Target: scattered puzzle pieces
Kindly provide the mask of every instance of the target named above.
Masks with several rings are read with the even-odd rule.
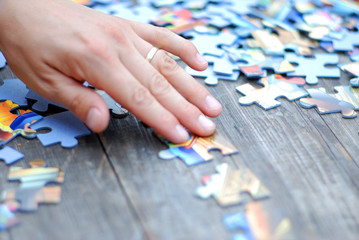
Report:
[[[246,96],[240,98],[238,102],[242,105],[250,105],[254,103],[266,110],[279,106],[280,106],[280,102],[275,99],[280,97],[284,97],[291,101],[292,101],[308,96],[308,93],[304,90],[300,88],[295,84],[279,80],[276,79],[275,75],[271,75],[268,77],[262,78],[257,82],[265,87],[261,88],[255,88],[249,83],[244,84],[237,87],[236,90],[242,94]]]
[[[77,137],[85,136],[91,134],[89,130],[84,124],[83,122],[76,117],[69,111],[67,111],[60,113],[56,114],[46,117],[30,126],[33,129],[38,131],[42,129],[51,129],[51,131],[47,133],[37,135],[38,138],[44,146],[52,145],[57,143],[61,143],[61,146],[65,148],[73,148],[78,144]]]
[[[165,142],[169,147],[169,149],[161,151],[159,154],[159,157],[166,160],[171,160],[177,157],[183,160],[187,166],[191,166],[209,161],[213,159],[213,156],[208,152],[211,150],[220,150],[223,155],[231,155],[237,153],[237,149],[234,148],[234,146],[226,141],[220,136],[216,134],[210,137],[205,138],[196,136],[192,134],[187,142],[180,144],[174,144],[169,142],[163,138],[159,136],[161,140]]]
[[[15,150],[14,149],[7,146],[1,149],[0,150],[0,160],[2,160],[8,165],[9,165],[23,158],[24,156],[23,154]]]
[[[353,118],[357,116],[357,114],[354,110],[355,108],[351,103],[337,99],[337,98],[326,93],[325,89],[324,88],[320,88],[316,89],[315,88],[311,89],[307,89],[308,93],[309,93],[310,97],[300,99],[300,105],[305,108],[308,108],[317,107],[320,114],[336,113],[339,112],[341,113],[343,118]]]
[[[215,198],[219,205],[224,207],[242,203],[242,197],[241,193],[245,192],[249,193],[254,200],[264,199],[270,196],[270,192],[260,181],[249,169],[245,169],[241,170],[240,169],[234,170],[226,163],[222,163],[216,167],[218,173],[211,175],[203,177],[202,182],[206,185],[197,188],[197,195],[205,200],[211,196]]]

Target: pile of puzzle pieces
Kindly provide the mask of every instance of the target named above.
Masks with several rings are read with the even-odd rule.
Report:
[[[92,132],[76,117],[69,111],[59,104],[47,100],[35,92],[27,88],[25,84],[18,79],[5,79],[0,87],[0,159],[9,165],[22,158],[24,156],[15,150],[5,145],[17,136],[20,135],[26,138],[38,138],[44,146],[52,145],[60,142],[63,148],[73,148],[78,144],[77,137],[88,135]],[[128,115],[128,110],[124,109],[105,92],[94,89],[98,94],[103,97],[109,108],[113,116],[120,118]],[[49,111],[49,108],[58,108],[58,111]],[[41,133],[43,129],[50,130],[49,132]],[[46,115],[44,118],[42,115]]]
[[[250,105],[254,103],[267,110],[281,105],[276,99],[282,97],[292,101],[310,96],[301,102],[301,106],[307,108],[316,106],[321,114],[336,112],[341,112],[345,118],[356,117],[348,109],[354,111],[358,110],[352,102],[357,100],[357,96],[352,94],[356,90],[348,86],[341,86],[348,89],[345,97],[336,94],[329,96],[324,89],[318,89],[312,88],[307,91],[301,88],[303,80],[308,85],[316,85],[320,78],[340,79],[342,71],[354,75],[349,84],[353,87],[359,87],[359,5],[358,1],[350,0],[341,1],[335,0],[287,0],[278,1],[270,0],[246,1],[178,0],[165,0],[137,1],[137,5],[130,1],[111,1],[89,0],[81,1],[73,0],[102,12],[136,21],[148,23],[168,28],[193,42],[201,54],[209,61],[209,68],[201,73],[186,66],[186,71],[196,77],[203,78],[205,83],[209,85],[217,85],[219,80],[234,81],[238,80],[239,75],[243,74],[248,80],[252,79],[257,80],[257,86],[249,82],[237,87],[237,91],[245,96],[239,98],[240,105]],[[338,52],[348,55],[348,62],[338,66],[339,60]],[[350,97],[350,101],[344,100]]]
[[[47,184],[52,183],[62,184],[64,180],[64,173],[61,169],[46,167],[46,162],[40,159],[36,160],[29,161],[31,168],[11,167],[8,174],[8,181],[20,181],[21,183],[17,189],[7,189],[2,192],[0,211],[0,230],[6,230],[18,224],[19,220],[14,214],[15,211],[29,212],[33,212],[37,210],[38,204],[52,204],[59,203],[61,198],[61,188],[59,185],[53,186],[46,186]]]

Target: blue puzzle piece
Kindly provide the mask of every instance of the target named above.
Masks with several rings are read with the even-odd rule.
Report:
[[[64,109],[66,108],[61,105],[56,103],[48,100],[44,98],[40,95],[34,91],[30,89],[26,96],[26,99],[31,100],[35,100],[36,102],[32,105],[31,109],[35,111],[41,112],[45,112],[49,110],[48,109],[49,105],[53,105]]]
[[[10,147],[7,146],[1,149],[0,150],[0,159],[5,161],[4,162],[8,165],[9,165],[23,158],[24,156],[23,154],[17,151]]]
[[[9,100],[21,106],[27,106],[27,101],[25,97],[28,91],[29,91],[25,84],[19,79],[4,79],[4,84],[0,86],[0,101]]]
[[[223,75],[215,73],[213,69],[213,66],[209,66],[206,70],[202,71],[198,71],[194,70],[187,66],[185,69],[189,74],[195,77],[202,77],[206,79],[204,80],[207,85],[217,85],[220,78],[222,80],[233,81],[237,81],[239,76],[239,71],[235,71],[232,75]]]
[[[338,64],[339,60],[338,55],[334,54],[319,53],[314,56],[316,57],[311,57],[299,56],[290,52],[289,54],[285,54],[285,59],[292,64],[298,66],[295,66],[295,71],[287,74],[288,76],[297,77],[305,77],[307,84],[313,85],[318,83],[318,77],[335,78],[340,78],[340,73],[339,69],[335,68],[329,68],[325,65],[332,64]]]
[[[223,218],[223,222],[227,229],[230,231],[242,230],[245,233],[241,234],[236,234],[233,239],[239,240],[237,239],[250,240],[254,240],[256,239],[252,231],[249,223],[247,218],[245,214],[245,212],[240,212],[235,214],[227,215]]]
[[[204,55],[205,54],[209,55],[218,56],[218,57],[223,56],[224,52],[224,51],[217,46],[220,44],[224,44],[222,45],[230,46],[236,42],[237,36],[230,33],[221,32],[221,33],[214,35],[207,35],[199,34],[194,32],[193,36],[192,34],[193,39],[191,39],[191,41],[197,48],[200,54]]]
[[[227,76],[232,76],[236,70],[238,71],[239,69],[238,64],[233,64],[235,63],[231,62],[226,53],[225,55],[221,57],[217,57],[208,55],[204,56],[210,65],[213,65],[213,69],[214,73]]]
[[[71,148],[75,147],[78,143],[76,137],[86,136],[92,133],[89,130],[84,124],[83,122],[76,117],[75,117],[71,112],[67,111],[46,117],[30,126],[33,129],[37,130],[50,128],[51,130],[50,132],[42,134],[41,133],[37,135],[38,138],[44,146],[52,145],[57,143],[61,143],[61,146],[65,148]]]
[[[340,39],[333,39],[332,41],[334,50],[339,51],[346,51],[346,52],[354,50],[354,46],[359,46],[359,33],[357,32],[351,32],[345,31],[342,38]]]
[[[4,56],[0,50],[0,69],[5,67],[7,62]]]

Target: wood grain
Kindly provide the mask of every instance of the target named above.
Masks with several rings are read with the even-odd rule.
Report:
[[[37,212],[30,214],[18,214],[23,223],[9,232],[0,233],[0,239],[230,239],[234,233],[227,231],[222,222],[223,215],[244,210],[244,205],[221,209],[214,199],[202,200],[194,195],[196,187],[201,186],[201,176],[215,173],[215,165],[226,161],[235,168],[250,168],[272,193],[271,197],[260,202],[273,227],[283,218],[290,218],[293,227],[284,239],[357,239],[359,232],[359,150],[358,119],[343,119],[340,114],[319,115],[316,109],[303,109],[298,103],[280,99],[281,107],[266,111],[257,106],[239,106],[238,99],[241,95],[235,91],[235,87],[246,82],[242,77],[236,82],[221,81],[217,87],[206,87],[220,100],[224,107],[223,114],[215,120],[219,131],[239,149],[239,154],[225,157],[213,150],[214,160],[197,166],[188,167],[179,159],[165,161],[158,158],[156,153],[167,148],[153,134],[151,129],[147,128],[132,115],[124,119],[112,119],[109,127],[104,133],[81,138],[79,146],[71,150],[64,149],[57,145],[45,148],[36,140],[27,140],[19,137],[8,145],[26,154],[25,159],[17,163],[18,166],[26,166],[28,161],[34,158],[43,158],[52,166],[64,167],[66,171],[62,202],[58,205],[40,206]],[[318,87],[324,87],[330,92],[333,87],[340,84],[347,85],[350,76],[342,73],[342,78],[338,80],[321,79]],[[0,178],[0,187],[16,186],[16,183],[6,183],[7,167],[2,163]],[[0,79],[12,77],[10,69],[0,70]],[[246,196],[246,202],[251,202],[250,196]],[[347,61],[344,56],[341,61]]]

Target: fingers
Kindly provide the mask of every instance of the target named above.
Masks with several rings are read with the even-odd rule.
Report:
[[[107,79],[104,81],[98,82],[98,87],[105,90],[108,94],[142,121],[156,130],[160,134],[172,142],[179,143],[186,141],[189,137],[188,133],[180,123],[175,115],[168,110],[158,101],[150,90],[136,79],[136,77],[131,73],[127,67],[122,65],[120,61],[115,62],[117,63],[108,64],[107,67],[101,68],[103,71],[99,72],[94,70],[94,75],[96,74],[103,79]],[[143,72],[148,78],[149,74],[142,65],[139,70],[139,64],[137,61],[134,66],[136,67],[136,72]],[[127,58],[128,62],[131,59],[136,59],[132,53],[131,58]],[[151,67],[147,61],[147,67]]]
[[[84,122],[94,132],[98,133],[104,131],[108,125],[109,119],[109,111],[107,106],[101,96],[91,89],[85,87],[80,83],[60,73],[53,73],[51,77],[51,84],[47,85],[50,81],[42,80],[38,81],[44,84],[41,89],[36,89],[40,94],[59,103],[67,108],[76,116]]]
[[[150,93],[159,103],[163,107],[173,114],[176,119],[188,129],[192,132],[198,135],[211,135],[215,130],[215,124],[209,119],[194,105],[185,99],[168,81],[165,77],[161,74],[139,53],[137,53],[123,63],[126,67],[133,75]],[[155,55],[152,61],[158,58],[159,55],[168,58],[164,52],[160,50]],[[140,72],[138,66],[142,66]],[[176,63],[174,67],[178,66]]]
[[[222,107],[220,103],[197,81],[191,76],[163,51],[159,51],[151,62],[151,63],[172,85],[176,90],[180,93],[190,102],[199,107],[202,112],[206,115],[212,117],[217,117],[222,111]]]
[[[146,24],[133,22],[129,21],[129,23],[137,34],[143,39],[153,45],[161,49],[163,49],[175,55],[180,57],[184,62],[192,68],[199,71],[204,70],[208,67],[208,63],[199,53],[194,45],[189,41],[179,36],[173,32],[165,28],[155,26]]]

